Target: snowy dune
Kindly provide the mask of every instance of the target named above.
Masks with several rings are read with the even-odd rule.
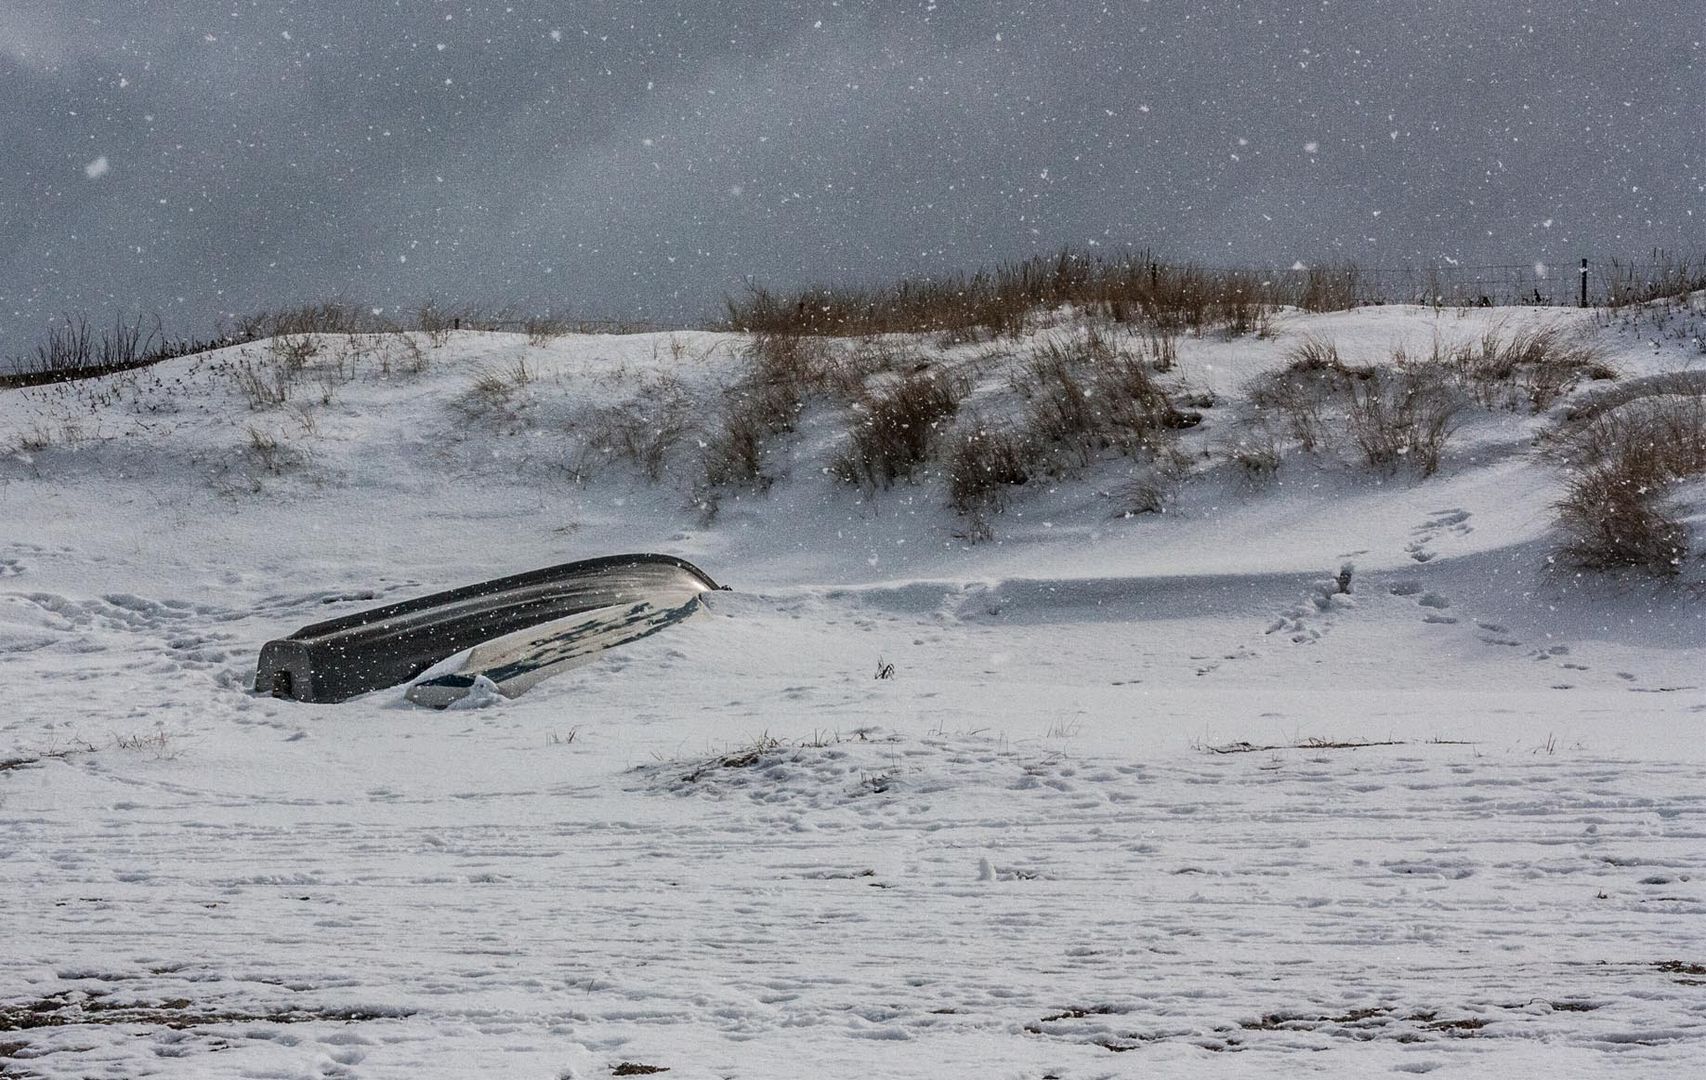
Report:
[[[1123,515],[1119,493],[1136,466],[1113,456],[1070,478],[1026,486],[974,545],[932,475],[868,497],[825,473],[847,432],[844,410],[820,403],[776,449],[777,483],[703,513],[689,435],[656,481],[584,447],[588,410],[632,396],[665,371],[707,403],[735,376],[745,339],[712,333],[558,338],[455,334],[442,344],[326,340],[286,405],[253,407],[240,371],[263,367],[269,346],[251,345],[84,384],[0,393],[0,875],[0,1076],[599,1077],[667,1068],[672,1077],[1526,1076],[1687,1075],[1706,1055],[1706,610],[1691,583],[1587,576],[1550,561],[1560,474],[1533,446],[1558,413],[1472,409],[1429,479],[1290,453],[1271,484],[1251,485],[1219,453],[1249,412],[1246,387],[1308,333],[1360,362],[1487,330],[1559,322],[1595,337],[1624,380],[1688,368],[1699,349],[1601,326],[1574,311],[1389,308],[1278,318],[1271,339],[1183,339],[1169,386],[1216,396],[1181,442],[1196,472],[1164,514]],[[388,601],[579,557],[644,549],[686,556],[732,587],[703,616],[491,708],[433,713],[388,690],[339,707],[283,703],[248,692],[259,645],[308,623]],[[988,346],[924,344],[924,356],[977,373],[973,403],[1008,392]],[[520,362],[528,378],[484,402],[469,387]]]

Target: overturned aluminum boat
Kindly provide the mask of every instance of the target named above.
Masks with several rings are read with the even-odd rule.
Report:
[[[302,702],[333,703],[411,680],[458,653],[473,650],[457,669],[417,683],[407,693],[411,701],[442,708],[482,688],[512,698],[551,675],[583,663],[609,648],[650,635],[698,612],[703,593],[720,588],[709,576],[687,561],[667,555],[633,554],[603,557],[546,568],[386,606],[305,627],[285,639],[267,642],[260,653],[255,690]]]

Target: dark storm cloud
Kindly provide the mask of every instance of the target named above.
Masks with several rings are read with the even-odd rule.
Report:
[[[184,329],[204,330],[218,314],[339,293],[393,305],[437,294],[662,319],[702,316],[751,275],[778,284],[970,265],[1072,243],[1142,246],[1215,264],[1353,258],[1369,266],[1452,259],[1530,262],[1702,246],[1706,201],[1706,28],[1696,5],[1666,0],[1557,0],[1525,6],[1466,0],[1087,3],[387,3],[344,0],[106,3],[0,0],[0,329],[14,345],[61,309],[162,308]]]

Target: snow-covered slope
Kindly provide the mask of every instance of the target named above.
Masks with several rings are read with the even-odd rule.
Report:
[[[1222,453],[1249,417],[1248,385],[1306,334],[1332,339],[1349,361],[1560,319],[1597,337],[1624,378],[1687,368],[1699,350],[1600,328],[1572,312],[1388,309],[1277,318],[1270,338],[1184,340],[1168,386],[1215,398],[1180,444],[1194,472],[1165,513],[1125,515],[1120,492],[1140,467],[1121,457],[1019,492],[984,543],[970,543],[936,476],[868,495],[827,474],[849,418],[821,402],[773,450],[774,486],[705,505],[691,423],[657,479],[588,444],[609,405],[679,391],[706,422],[743,364],[744,339],[725,334],[321,340],[279,404],[263,381],[293,344],[244,346],[93,382],[0,394],[0,761],[0,987],[0,1076],[603,1076],[657,1066],[678,1077],[1246,1075],[1681,1075],[1706,1054],[1706,740],[1706,607],[1685,584],[1587,576],[1549,561],[1560,476],[1533,448],[1553,415],[1473,409],[1429,479],[1291,453],[1271,483],[1249,483]],[[364,606],[580,557],[643,549],[686,556],[732,587],[704,616],[490,709],[440,713],[408,707],[398,689],[340,706],[286,704],[247,690],[262,641]],[[1001,362],[1033,343],[918,344],[919,356],[977,373],[974,405],[1009,393]]]

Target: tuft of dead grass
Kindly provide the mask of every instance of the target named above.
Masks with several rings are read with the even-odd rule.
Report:
[[[926,370],[910,373],[854,405],[855,421],[849,433],[849,446],[831,465],[832,473],[845,482],[875,490],[912,477],[933,455],[949,422],[969,389],[963,380],[945,372]]]
[[[1116,516],[1130,517],[1143,514],[1161,514],[1176,499],[1189,475],[1190,459],[1174,445],[1169,443],[1156,448],[1137,475],[1123,485],[1114,494],[1118,508]]]
[[[1295,304],[1317,312],[1356,305],[1355,268],[1327,268],[1315,276],[1218,269],[1162,261],[1147,252],[1092,254],[1066,248],[1051,256],[1039,256],[972,272],[908,278],[877,287],[816,285],[786,294],[753,285],[745,296],[726,300],[726,325],[740,332],[849,336],[901,333],[941,334],[950,343],[1017,335],[1044,313],[1067,307],[1107,317],[1117,323],[1146,323],[1164,334],[1201,333],[1214,329],[1240,335],[1261,330],[1267,315],[1280,305]]]
[[[1017,384],[1028,399],[1026,426],[1032,445],[1052,448],[1072,464],[1084,465],[1101,451],[1113,449],[1125,454],[1158,448],[1174,431],[1199,423],[1202,415],[1178,410],[1151,374],[1150,366],[1141,358],[1116,347],[1092,327],[1082,338],[1047,341],[1033,353]]]
[[[1401,348],[1394,351],[1389,366],[1355,365],[1345,361],[1333,341],[1308,335],[1288,350],[1289,364],[1256,380],[1249,391],[1252,402],[1262,411],[1258,424],[1272,452],[1247,456],[1252,476],[1259,476],[1270,458],[1277,468],[1278,452],[1271,440],[1275,426],[1308,454],[1334,449],[1343,433],[1367,466],[1386,471],[1408,463],[1424,478],[1438,470],[1443,450],[1455,428],[1462,408],[1450,368],[1435,358],[1414,363]]]
[[[1435,342],[1432,360],[1447,370],[1482,404],[1488,407],[1527,408],[1539,413],[1583,381],[1613,379],[1617,373],[1606,363],[1602,350],[1584,337],[1555,325],[1508,332],[1497,326],[1489,329],[1478,341],[1451,345]]]
[[[1692,258],[1661,249],[1654,249],[1644,264],[1612,258],[1601,271],[1605,307],[1613,311],[1663,300],[1681,299],[1706,288],[1706,256]]]
[[[1664,577],[1679,573],[1691,549],[1691,535],[1669,496],[1676,484],[1706,474],[1706,395],[1694,394],[1657,394],[1596,412],[1584,420],[1564,427],[1551,438],[1549,448],[1571,471],[1564,496],[1555,507],[1563,539],[1559,554],[1574,565],[1597,570],[1633,569]]]
[[[987,528],[987,516],[1004,508],[1013,488],[1026,484],[1033,476],[1035,452],[1024,432],[1000,427],[978,417],[955,437],[946,454],[949,500],[952,509],[972,523],[974,535]]]
[[[1176,448],[1177,431],[1201,423],[1202,413],[1179,408],[1154,376],[1155,356],[1170,356],[1169,346],[1155,343],[1129,352],[1093,326],[1083,334],[1046,340],[1021,361],[1012,383],[1025,402],[1021,419],[1016,426],[998,426],[980,416],[964,426],[946,453],[950,507],[968,522],[967,536],[976,540],[990,536],[989,517],[1004,509],[1014,489],[1039,476],[1069,475],[1110,452],[1138,459],[1132,479],[1114,494],[1124,515],[1157,512],[1174,497],[1188,472],[1188,461]]]
[[[748,366],[743,376],[724,394],[723,408],[707,439],[704,453],[705,481],[709,488],[742,488],[765,491],[775,479],[766,469],[767,445],[776,437],[794,431],[799,417],[814,397],[863,394],[863,372],[850,360],[835,354],[823,340],[795,333],[756,333],[746,351]]]
[[[534,373],[523,358],[518,358],[506,365],[477,367],[472,384],[451,402],[451,408],[469,420],[482,418],[508,420],[516,420],[527,404],[525,390],[534,380]]]
[[[1222,453],[1239,468],[1248,484],[1254,487],[1265,486],[1277,477],[1283,460],[1283,455],[1272,433],[1263,425],[1254,429],[1223,446]]]
[[[281,475],[300,464],[303,455],[282,438],[261,428],[250,426],[247,430],[247,440],[246,453],[251,462],[270,475]]]

